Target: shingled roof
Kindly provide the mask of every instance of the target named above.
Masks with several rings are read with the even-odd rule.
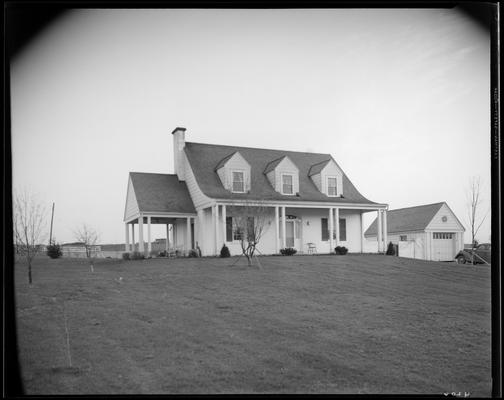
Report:
[[[130,175],[138,204],[140,212],[155,212],[192,213],[196,212],[185,182],[179,182],[177,175],[166,174],[130,172]]]
[[[387,232],[390,233],[410,231],[423,231],[429,224],[437,213],[446,202],[437,203],[392,210],[387,211]],[[375,219],[365,233],[365,236],[373,236],[377,235],[377,219]]]
[[[186,142],[184,150],[191,166],[200,189],[210,198],[221,199],[279,200],[300,201],[310,201],[338,203],[378,204],[367,199],[359,193],[347,176],[343,173],[343,190],[344,198],[328,197],[319,191],[308,175],[311,167],[333,158],[328,154],[310,153],[265,149]],[[238,151],[251,166],[251,192],[246,194],[232,193],[224,188],[214,168],[221,160]],[[269,164],[286,156],[289,157],[299,170],[299,183],[300,187],[299,196],[285,196],[275,191],[268,180],[264,172]]]

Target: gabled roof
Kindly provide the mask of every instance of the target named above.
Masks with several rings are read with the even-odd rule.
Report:
[[[283,156],[279,158],[268,163],[264,171],[265,175],[266,174],[275,169],[286,157],[287,156]]]
[[[216,199],[236,199],[267,200],[312,201],[336,203],[358,203],[377,204],[367,199],[358,192],[347,176],[343,174],[343,198],[329,197],[319,191],[308,175],[310,168],[314,165],[333,158],[328,154],[311,153],[264,149],[186,142],[184,150],[195,176],[197,182],[200,188],[206,196]],[[222,185],[215,168],[223,158],[238,150],[251,166],[251,192],[242,194],[229,192]],[[299,170],[299,183],[300,187],[299,196],[285,196],[275,191],[264,172],[270,163],[283,159],[287,155]]]
[[[185,182],[179,181],[177,175],[165,174],[130,172],[130,176],[140,212],[155,212],[192,213],[196,212]]]
[[[312,166],[309,171],[308,176],[310,176],[310,177],[321,172],[324,168],[331,160],[332,159],[328,159],[328,160],[323,161]]]
[[[226,163],[229,160],[237,153],[239,153],[236,151],[232,153],[225,157],[219,162],[215,168],[215,172],[216,171],[223,167]]]
[[[387,211],[387,232],[389,233],[411,231],[424,231],[434,217],[444,204],[447,204],[444,202],[391,210]],[[372,236],[377,235],[377,219],[375,219],[365,233],[365,236]]]

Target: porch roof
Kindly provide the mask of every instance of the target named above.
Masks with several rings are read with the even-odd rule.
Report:
[[[140,212],[185,214],[193,214],[196,212],[185,182],[179,181],[177,176],[173,174],[164,174],[150,173],[130,172],[130,175],[136,198]]]

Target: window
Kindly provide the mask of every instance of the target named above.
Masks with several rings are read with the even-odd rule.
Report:
[[[402,241],[407,241],[407,235],[400,235],[399,240]]]
[[[245,192],[244,183],[244,173],[241,171],[233,171],[232,174],[232,191],[234,192],[243,193]]]
[[[340,218],[339,221],[340,241],[346,241],[346,219]]]
[[[282,193],[285,194],[293,194],[293,176],[291,175],[283,174],[282,177]]]
[[[328,241],[329,239],[328,220],[327,218],[322,218],[321,221],[322,233],[321,231],[322,241]]]
[[[228,242],[232,242],[233,240],[233,230],[232,217],[226,217],[226,241]]]
[[[453,237],[453,233],[436,232],[434,233],[433,234],[433,238],[436,239],[452,239]]]
[[[327,180],[327,192],[328,196],[337,196],[337,179],[334,177],[328,177]]]

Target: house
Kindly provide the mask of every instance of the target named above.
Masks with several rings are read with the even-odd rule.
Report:
[[[389,210],[387,217],[388,223],[387,232],[388,240],[399,246],[399,256],[437,261],[453,261],[456,255],[464,246],[463,238],[465,229],[446,202],[436,203],[393,210]],[[378,221],[374,220],[365,233],[365,238],[374,240],[377,236]]]
[[[126,245],[126,251],[132,251],[131,244],[138,240],[138,251],[152,251],[151,238],[151,224],[166,224],[167,239],[166,246],[178,248],[186,252],[198,247],[205,256],[218,255],[224,243],[229,247],[231,254],[241,254],[238,237],[233,221],[242,209],[255,205],[267,209],[266,223],[263,235],[257,248],[260,254],[278,254],[281,248],[292,247],[300,253],[306,253],[310,244],[319,253],[331,253],[337,245],[346,246],[350,252],[362,252],[364,244],[363,213],[375,211],[382,226],[386,226],[386,216],[387,204],[370,201],[359,192],[330,154],[312,153],[185,142],[186,128],[176,128],[173,132],[174,168],[175,174],[129,172],[124,218]],[[376,249],[384,252],[387,239],[385,234],[378,237]],[[134,237],[137,224],[138,238]]]
[[[70,257],[74,258],[87,257],[86,248],[85,244],[81,242],[75,242],[71,243],[66,243],[61,245],[62,257]],[[90,247],[91,254],[96,255],[101,252],[101,247],[98,245],[94,245]]]

